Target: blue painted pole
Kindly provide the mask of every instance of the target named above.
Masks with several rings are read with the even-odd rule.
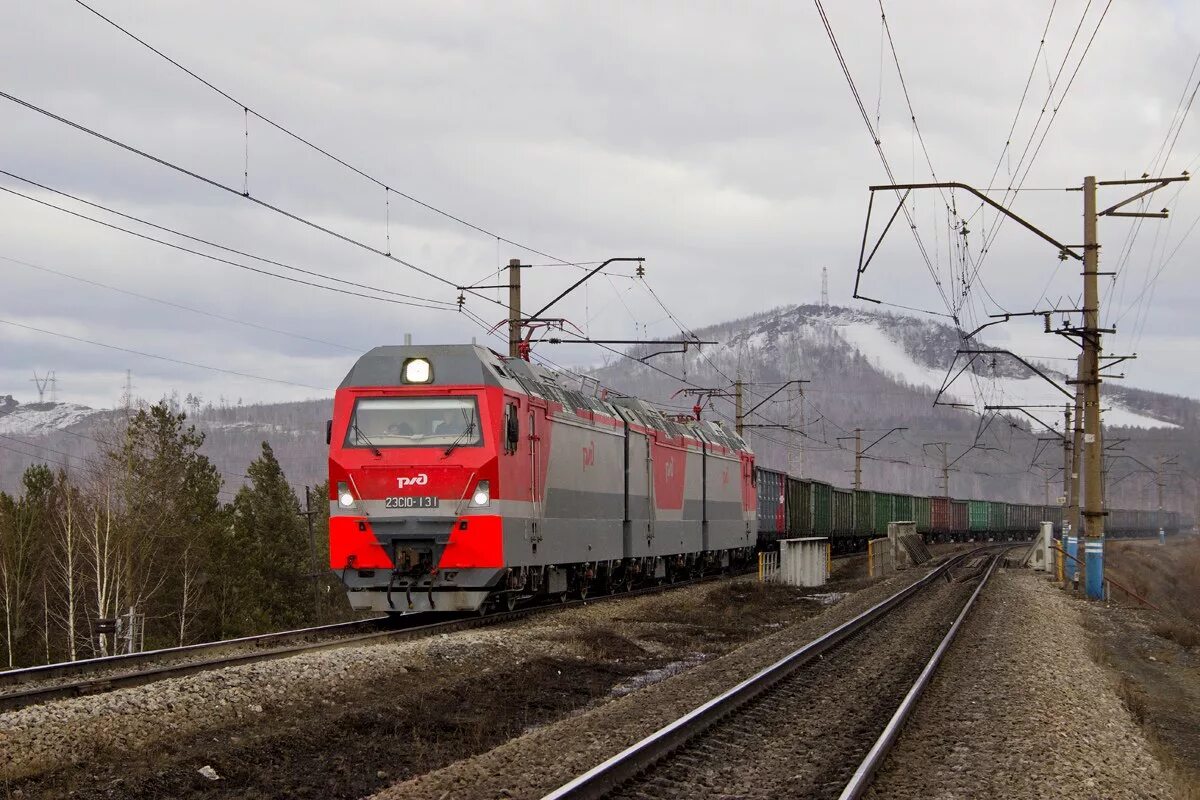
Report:
[[[1066,537],[1066,552],[1068,556],[1065,566],[1065,575],[1068,583],[1073,583],[1080,570],[1079,564],[1075,559],[1079,558],[1078,547],[1078,537],[1069,533]]]
[[[1086,581],[1087,598],[1094,600],[1104,600],[1104,576],[1103,553],[1104,539],[1090,539],[1085,541]]]

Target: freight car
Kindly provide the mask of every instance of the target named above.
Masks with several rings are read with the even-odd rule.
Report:
[[[635,398],[588,396],[564,384],[555,372],[472,345],[378,347],[360,357],[336,391],[332,418],[328,424],[330,505],[330,567],[342,578],[354,609],[394,613],[504,609],[536,597],[564,598],[705,572],[750,561],[756,544],[757,484],[753,455],[739,437],[716,422],[677,422]],[[785,515],[777,500],[769,525],[781,523]]]

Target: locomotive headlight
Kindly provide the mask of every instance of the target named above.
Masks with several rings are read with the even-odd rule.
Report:
[[[351,508],[355,503],[355,497],[349,490],[347,483],[343,482],[339,482],[337,487],[338,491],[338,498],[339,506],[343,508]]]
[[[404,383],[429,383],[432,379],[432,372],[430,363],[427,359],[421,358],[413,358],[408,360],[404,363],[403,374]]]
[[[490,485],[488,481],[483,480],[478,483],[472,496],[471,505],[478,507],[488,506],[490,503]]]

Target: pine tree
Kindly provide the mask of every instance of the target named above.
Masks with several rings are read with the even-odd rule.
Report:
[[[240,489],[233,504],[232,542],[241,562],[237,565],[241,578],[237,594],[238,615],[232,621],[245,632],[282,629],[302,625],[311,615],[307,531],[301,515],[298,501],[283,473],[270,445],[263,441],[261,455],[247,468],[250,484]]]

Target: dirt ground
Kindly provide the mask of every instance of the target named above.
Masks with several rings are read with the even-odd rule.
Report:
[[[1190,800],[1200,797],[1200,629],[1194,622],[1200,618],[1200,539],[1191,538],[1160,545],[1152,541],[1111,542],[1106,551],[1106,573],[1146,597],[1162,610],[1143,608],[1114,588],[1110,604],[1088,604],[1087,625],[1095,637],[1094,658],[1107,668],[1125,704],[1144,730],[1159,758],[1174,774],[1178,796]]]
[[[323,697],[301,696],[238,716],[238,724],[178,734],[166,725],[155,748],[131,754],[113,746],[72,764],[58,764],[38,776],[5,784],[6,796],[37,798],[283,797],[332,799],[361,797],[395,782],[490,749],[526,731],[675,674],[821,611],[830,602],[864,584],[855,579],[824,586],[818,598],[801,591],[738,580],[681,589],[659,595],[586,605],[483,631],[451,634],[427,646],[419,658],[410,655],[380,669],[368,682],[349,684],[331,676]],[[220,778],[204,777],[205,766]]]

